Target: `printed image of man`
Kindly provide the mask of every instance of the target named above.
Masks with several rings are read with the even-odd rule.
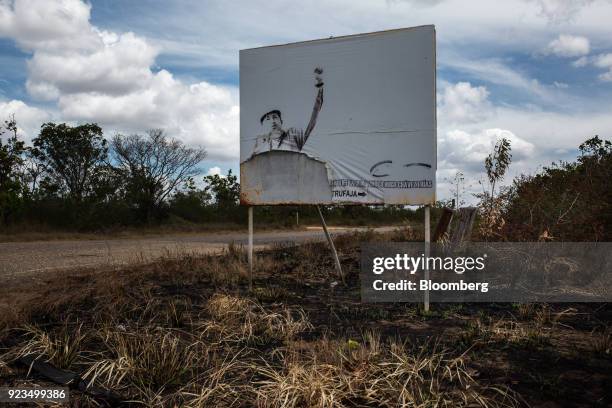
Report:
[[[252,154],[254,155],[273,150],[280,150],[300,152],[303,148],[314,128],[320,111],[323,104],[323,87],[324,83],[322,79],[323,68],[318,67],[314,69],[315,79],[315,87],[318,89],[310,119],[305,131],[292,127],[283,130],[283,123],[281,110],[276,109],[272,110],[262,115],[260,123],[268,132],[257,137],[255,142],[255,146]]]

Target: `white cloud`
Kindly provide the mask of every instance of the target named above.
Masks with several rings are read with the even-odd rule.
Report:
[[[610,82],[612,81],[612,70],[608,71],[599,75],[598,78],[603,81]]]
[[[536,148],[537,157],[534,157],[533,165],[546,164],[553,160],[557,160],[561,157],[548,153],[558,149],[565,149],[569,151],[575,151],[580,143],[597,134],[604,136],[612,134],[612,117],[604,106],[597,110],[586,110],[582,112],[565,113],[514,108],[497,108],[495,120],[489,120],[482,123],[483,126],[497,126],[514,130],[521,138],[533,144]]]
[[[28,76],[26,87],[32,97],[41,100],[57,102],[61,119],[75,122],[94,121],[105,127],[106,132],[140,132],[150,128],[164,128],[171,135],[191,144],[203,145],[209,153],[209,159],[234,159],[238,157],[238,98],[236,88],[218,86],[205,82],[189,84],[181,81],[165,70],[152,71],[160,49],[133,32],[119,33],[101,30],[89,23],[91,6],[79,0],[26,0],[0,1],[0,36],[12,38],[23,49],[32,53],[32,57],[28,62]]]
[[[612,53],[607,53],[609,54],[601,54],[596,57],[594,64],[599,67],[606,68],[608,68],[612,66]]]
[[[485,86],[474,86],[466,82],[459,82],[454,84],[443,84],[443,90],[438,98],[438,134],[439,180],[451,177],[457,171],[462,171],[468,180],[473,181],[479,178],[482,173],[484,160],[491,151],[498,139],[505,138],[511,141],[515,163],[531,159],[538,153],[534,144],[515,134],[511,129],[515,128],[517,123],[508,123],[499,117],[500,108],[495,106],[488,100],[489,93]],[[503,110],[502,116],[506,114]]]
[[[60,97],[59,106],[64,116],[70,120],[98,121],[112,128],[127,132],[137,132],[150,128],[165,128],[170,135],[178,136],[185,142],[204,146],[208,152],[210,159],[233,159],[238,157],[238,129],[239,111],[234,94],[228,89],[203,82],[190,85],[186,85],[172,76],[169,72],[162,70],[154,75],[148,86],[122,95],[102,94],[94,92],[88,93],[67,94]]]
[[[0,122],[7,120],[11,117],[14,116],[18,126],[18,133],[23,139],[30,140],[37,135],[41,125],[45,122],[52,120],[51,114],[45,111],[35,107],[29,106],[23,102],[18,100],[12,100],[8,101],[0,101]]]
[[[438,114],[445,122],[475,122],[483,119],[490,109],[490,104],[488,100],[489,93],[485,86],[478,86],[474,87],[468,82],[459,82],[453,85],[446,85],[439,96],[438,107]]]
[[[562,34],[548,44],[547,52],[561,57],[580,57],[588,54],[590,50],[590,44],[588,38],[580,36],[577,36]]]
[[[27,84],[28,89],[33,96],[39,96],[40,89],[45,89],[43,96],[82,93],[103,93],[115,95],[122,95],[148,86],[154,76],[150,69],[154,62],[157,54],[157,50],[141,38],[136,37],[133,33],[127,33],[116,36],[110,41],[108,33],[99,32],[100,42],[98,47],[90,50],[70,53],[50,51],[45,48],[37,49],[32,58],[28,62],[29,76]]]
[[[609,15],[612,11],[612,1],[539,0],[510,0],[493,2],[489,0],[470,0],[468,13],[464,0],[427,1],[371,0],[315,0],[300,3],[300,7],[291,7],[287,0],[269,0],[264,3],[245,0],[235,0],[229,8],[221,0],[184,0],[188,6],[175,8],[170,12],[168,7],[139,7],[138,11],[146,16],[133,19],[131,29],[145,34],[163,45],[166,57],[176,63],[187,67],[202,66],[228,66],[234,68],[238,60],[237,49],[379,30],[427,24],[436,24],[439,49],[448,46],[485,53],[491,51],[497,53],[500,49],[530,54],[537,49],[543,49],[552,35],[567,31],[587,37],[596,44],[609,42],[610,33]]]
[[[547,111],[531,106],[497,106],[489,103],[488,98],[482,98],[489,93],[467,83],[444,84],[438,99],[438,186],[441,197],[448,197],[447,192],[450,187],[447,181],[458,171],[465,173],[466,185],[473,187],[468,192],[477,192],[479,188],[477,181],[483,178],[484,159],[491,151],[496,140],[502,137],[508,138],[511,142],[513,158],[504,184],[510,183],[513,178],[520,174],[532,174],[554,161],[575,159],[578,145],[596,134],[603,135],[612,135],[612,117],[603,106],[599,110],[586,107],[580,111],[566,113]],[[473,111],[477,112],[478,120],[472,120]],[[460,112],[453,115],[448,112]],[[603,64],[608,60],[602,59]]]
[[[608,71],[599,75],[599,78],[603,81],[612,81],[612,53],[605,54],[601,54],[596,57],[593,62],[596,67],[607,69]]]
[[[439,145],[439,153],[442,158],[441,162],[442,166],[465,171],[465,172],[476,173],[482,172],[484,160],[492,150],[496,142],[502,138],[506,138],[510,141],[512,150],[513,158],[515,162],[528,159],[533,155],[535,148],[533,144],[517,136],[509,130],[497,128],[490,128],[475,133],[471,133],[458,129],[451,130],[447,132],[440,138]]]
[[[583,8],[593,2],[593,0],[529,0],[535,2],[538,6],[540,15],[546,18],[550,24],[555,24],[568,23],[575,19]]]
[[[464,187],[466,191],[462,198],[470,202],[474,202],[473,194],[481,191],[478,182],[483,179],[485,158],[491,153],[496,142],[502,138],[507,138],[511,142],[512,162],[507,176],[501,184],[509,184],[514,176],[525,170],[525,163],[535,155],[535,145],[517,136],[511,130],[496,128],[489,128],[478,131],[470,132],[459,129],[450,130],[439,136],[438,151],[439,158],[437,175],[438,189],[442,198],[447,198],[455,194],[450,182],[457,171],[463,172],[465,179]]]
[[[169,71],[153,68],[162,53],[165,60],[182,66],[237,70],[238,49],[255,46],[431,23],[436,23],[440,79],[449,71],[464,82],[441,87],[439,98],[439,133],[442,141],[448,132],[463,132],[471,138],[485,140],[493,130],[507,131],[534,146],[530,160],[521,162],[522,169],[535,170],[534,166],[560,157],[550,149],[571,151],[593,133],[612,134],[610,114],[596,110],[606,96],[598,100],[572,99],[573,81],[545,84],[533,78],[521,59],[507,59],[505,55],[527,55],[546,48],[549,40],[560,33],[571,33],[604,50],[610,43],[611,34],[609,21],[612,5],[611,1],[511,0],[502,2],[474,1],[468,14],[463,0],[447,0],[425,7],[418,1],[314,0],[300,7],[287,7],[287,0],[269,0],[265,5],[245,0],[237,0],[232,8],[219,0],[200,1],[185,0],[186,7],[134,6],[138,13],[128,7],[138,2],[127,2],[116,13],[126,10],[130,15],[118,20],[114,26],[128,25],[124,32],[109,32],[90,24],[91,4],[76,0],[0,0],[0,36],[14,39],[17,45],[33,55],[28,64],[27,90],[32,97],[57,104],[59,111],[53,114],[57,120],[98,121],[108,131],[137,132],[152,127],[164,127],[187,142],[202,144],[209,150],[211,160],[236,160],[238,152],[238,92],[236,88],[179,79]],[[571,46],[560,35],[553,46],[557,53],[575,53],[573,65],[603,68],[602,80],[612,79],[607,58],[575,54],[585,50],[584,43]],[[497,88],[492,85],[503,85],[506,99],[493,105],[489,91]],[[515,100],[528,101],[533,105],[522,107],[501,105]],[[557,108],[564,113],[549,112],[537,106],[541,101],[548,109]],[[485,144],[477,143],[467,157],[472,157]],[[485,82],[487,87],[472,84]],[[440,167],[442,173],[451,167]]]
[[[468,75],[493,84],[506,86],[513,88],[516,93],[523,93],[533,98],[550,103],[558,103],[559,99],[555,89],[544,85],[536,79],[532,78],[520,71],[512,68],[502,60],[494,58],[480,59],[471,59],[455,54],[448,53],[443,57],[439,58],[439,65],[446,68],[450,68],[464,73]]]
[[[583,67],[589,64],[590,61],[588,56],[583,56],[572,62],[572,65],[576,67]]]
[[[588,57],[582,57],[572,63],[576,67],[583,67],[588,65],[592,65],[596,67],[601,68],[608,71],[602,73],[598,76],[600,80],[605,81],[612,81],[612,53],[605,53],[601,54]]]
[[[205,176],[218,175],[223,177],[221,168],[217,166],[212,166],[214,167],[209,168]]]
[[[94,29],[89,23],[91,5],[77,0],[1,0],[0,5],[0,36],[13,38],[19,46],[26,50],[33,50],[42,48],[65,52],[69,50],[85,50],[95,48],[99,40],[95,34]]]

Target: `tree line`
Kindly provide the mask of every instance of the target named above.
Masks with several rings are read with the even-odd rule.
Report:
[[[193,177],[200,173],[199,165],[206,156],[206,151],[202,148],[187,146],[159,129],[150,130],[144,134],[116,135],[107,141],[100,126],[94,123],[71,126],[66,124],[45,123],[30,145],[19,139],[16,120],[12,118],[5,121],[0,130],[0,224],[4,226],[25,221],[80,228],[93,228],[106,225],[153,223],[166,217],[176,192],[184,186],[194,185]]]
[[[596,135],[578,146],[578,155],[575,161],[565,161],[555,162],[533,175],[521,175],[515,178],[509,186],[501,190],[497,197],[501,211],[495,235],[498,239],[509,241],[610,241],[612,237],[612,143]]]
[[[0,128],[0,227],[23,224],[82,230],[93,230],[121,226],[134,226],[164,223],[245,223],[247,215],[245,208],[239,206],[240,185],[235,174],[201,176],[200,164],[206,157],[206,149],[188,146],[159,129],[150,130],[142,134],[117,134],[107,141],[100,126],[94,123],[71,126],[67,124],[45,123],[29,145],[19,138],[17,121],[10,117]],[[325,209],[330,221],[352,224],[395,222],[414,217],[414,211],[397,207],[380,208],[360,207],[330,207]],[[298,224],[297,211],[302,222],[318,222],[318,216],[314,208],[290,206],[286,207],[258,207],[255,212],[258,223],[281,226]]]
[[[74,126],[46,122],[29,145],[19,138],[17,122],[11,117],[0,126],[0,227],[20,225],[39,225],[57,228],[93,230],[125,226],[134,226],[164,223],[223,224],[245,224],[247,209],[239,205],[240,186],[236,174],[201,176],[200,164],[206,157],[206,149],[187,146],[158,128],[141,134],[124,135],[118,134],[107,140],[96,123]],[[499,187],[511,162],[511,145],[506,139],[499,140],[484,163],[485,182],[482,193],[475,194],[479,209],[478,230],[480,240],[609,240],[612,220],[612,143],[596,136],[587,140],[578,147],[577,161],[554,163],[534,175],[521,175],[505,186]],[[324,206],[325,218],[332,224],[359,225],[394,224],[422,220],[422,213],[402,206]],[[317,210],[310,206],[262,206],[255,209],[255,221],[261,225],[284,226],[318,222]],[[450,206],[449,202],[437,202],[432,212],[434,226],[443,206]]]

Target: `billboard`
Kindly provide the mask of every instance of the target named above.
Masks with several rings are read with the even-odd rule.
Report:
[[[248,205],[305,204],[426,204],[435,202],[436,141],[435,26],[417,27],[250,49],[240,50],[240,162],[241,204]]]

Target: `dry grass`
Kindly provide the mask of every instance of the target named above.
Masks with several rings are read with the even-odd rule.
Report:
[[[521,320],[531,320],[535,316],[537,309],[537,305],[532,303],[522,303],[517,305],[517,317]]]
[[[240,405],[246,392],[255,393],[249,389],[250,379],[246,377],[260,360],[253,347],[268,346],[281,347],[291,342],[300,334],[312,328],[304,312],[283,307],[276,311],[268,310],[254,300],[231,295],[215,294],[198,307],[180,296],[165,303],[146,292],[125,302],[148,299],[140,308],[124,306],[111,315],[105,310],[86,330],[82,323],[72,323],[68,318],[60,324],[56,330],[48,331],[38,326],[28,325],[19,330],[21,341],[1,358],[0,368],[7,371],[10,364],[21,356],[34,355],[59,367],[77,369],[89,383],[109,388],[131,400],[154,406],[178,405],[199,406],[208,402],[228,406]],[[189,318],[182,317],[187,311],[191,312]]]
[[[316,351],[305,353],[301,350],[287,350],[280,367],[260,366],[257,371],[265,378],[256,384],[257,405],[263,407],[320,407],[371,406],[383,407],[480,406],[516,406],[518,402],[511,392],[503,387],[493,387],[480,385],[470,374],[464,363],[463,356],[453,356],[450,352],[440,349],[436,343],[429,342],[419,345],[412,345],[394,340],[383,342],[377,334],[370,332],[364,335],[362,342],[351,340],[319,343]]]
[[[612,355],[612,328],[608,326],[600,330],[597,330],[592,333],[591,344],[592,350],[596,353],[601,355],[608,356]]]
[[[105,346],[105,350],[99,352],[95,362],[89,367],[84,376],[92,383],[100,383],[114,389],[122,390],[129,386],[133,386],[139,389],[148,389],[158,391],[171,384],[181,384],[190,377],[191,372],[205,354],[196,349],[197,343],[186,344],[177,333],[159,328],[144,327],[129,331],[120,327],[112,328],[107,326],[101,329],[99,333]]]
[[[97,271],[70,272],[44,282],[42,291],[29,308],[15,309],[12,318],[4,323],[16,328],[0,333],[0,381],[12,382],[27,375],[14,361],[20,356],[33,354],[56,365],[78,372],[90,383],[113,390],[127,400],[144,406],[227,407],[453,407],[458,406],[503,407],[524,405],[521,396],[503,373],[487,374],[482,365],[494,356],[507,359],[510,349],[528,353],[529,359],[550,352],[560,330],[567,330],[561,320],[572,318],[574,312],[543,305],[518,306],[498,314],[473,312],[455,307],[430,315],[420,314],[414,305],[360,305],[356,273],[358,254],[354,248],[361,240],[380,239],[366,231],[339,240],[340,254],[348,270],[349,286],[338,285],[332,292],[329,283],[334,279],[332,259],[321,244],[310,243],[300,247],[281,245],[257,257],[255,290],[250,294],[247,289],[246,258],[242,247],[233,245],[221,256],[195,256],[187,254],[179,260],[163,259],[152,264]],[[610,348],[610,329],[587,332],[590,351],[607,358]],[[75,405],[96,406],[96,401],[74,391]],[[457,332],[442,332],[443,323],[456,323]],[[412,334],[425,327],[420,337]]]
[[[10,362],[6,355],[0,355],[0,376],[5,377],[6,377],[10,376],[14,374],[14,370],[9,366]]]
[[[262,345],[274,342],[291,341],[296,335],[312,328],[304,312],[299,309],[292,311],[284,307],[278,312],[267,311],[258,303],[248,299],[227,295],[217,294],[208,301],[206,309],[210,317],[199,324],[200,338],[205,337],[216,341],[246,345]]]
[[[24,326],[22,337],[28,339],[21,346],[18,351],[14,354],[14,358],[31,355],[49,362],[60,368],[69,369],[80,357],[84,350],[84,345],[87,340],[89,333],[83,330],[82,323],[72,324],[66,321],[54,331],[48,332],[36,326],[28,325]]]
[[[460,342],[462,346],[468,349],[479,348],[493,344],[499,344],[509,346],[523,346],[527,348],[540,347],[550,344],[550,337],[551,329],[544,326],[540,321],[532,322],[522,322],[511,318],[487,319],[479,318],[474,320],[469,321],[460,335]]]
[[[472,377],[463,356],[442,348],[436,343],[413,344],[397,339],[382,340],[379,334],[370,330],[357,338],[329,339],[324,337],[312,343],[303,341],[300,336],[313,328],[304,311],[283,306],[273,311],[248,298],[218,293],[209,298],[201,308],[196,319],[187,321],[175,318],[177,312],[169,308],[167,314],[162,314],[152,300],[145,304],[138,319],[129,311],[111,320],[99,320],[86,330],[82,323],[63,322],[56,331],[49,333],[39,327],[27,326],[22,333],[23,341],[12,349],[16,356],[35,354],[61,367],[79,368],[87,382],[115,390],[127,399],[151,406],[243,406],[246,400],[260,407],[334,407],[357,406],[406,407],[453,406],[516,406],[518,401],[505,386],[482,385]],[[184,325],[184,329],[173,328],[178,321]]]

